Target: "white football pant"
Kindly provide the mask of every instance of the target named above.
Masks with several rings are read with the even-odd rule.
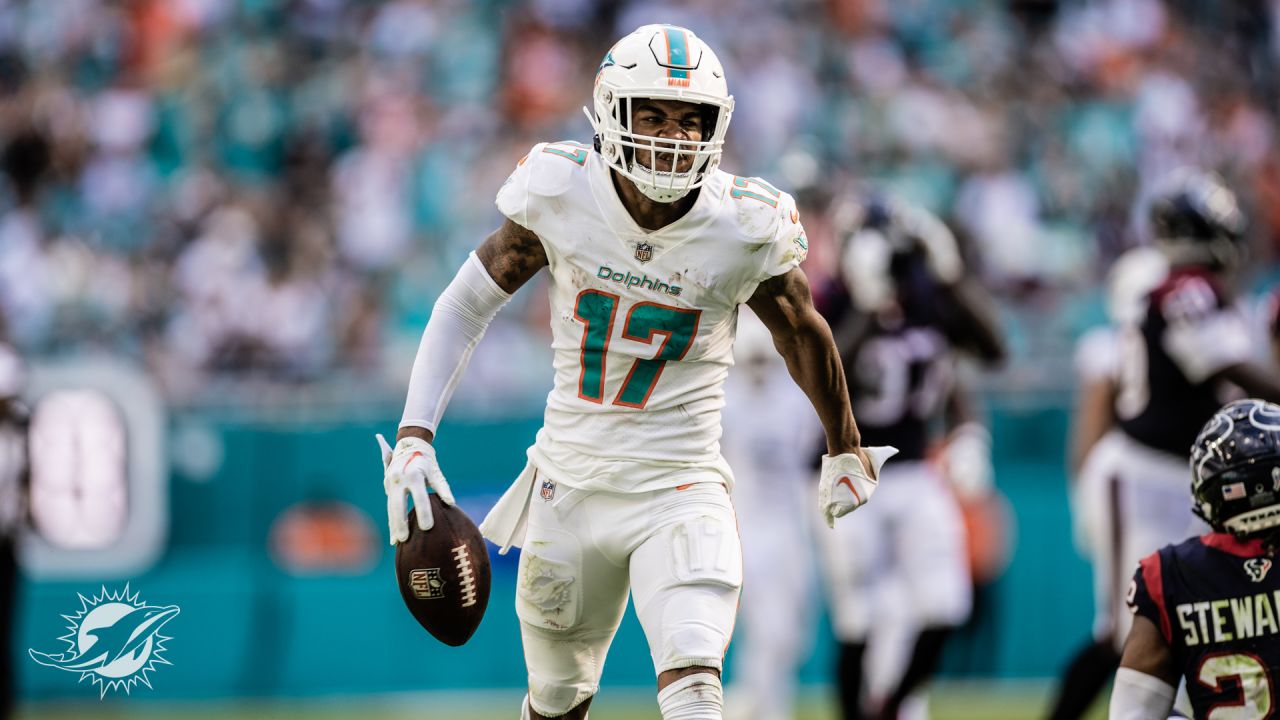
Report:
[[[721,483],[707,482],[642,493],[587,492],[561,485],[544,500],[541,479],[535,482],[518,573],[516,600],[529,679],[530,704],[539,715],[560,716],[596,693],[608,648],[620,623],[630,591],[651,652],[656,673],[671,669],[699,666],[720,669],[733,627],[742,577],[741,547],[728,491]]]

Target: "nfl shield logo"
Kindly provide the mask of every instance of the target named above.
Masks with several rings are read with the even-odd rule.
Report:
[[[555,491],[555,485],[554,481],[548,479],[543,481],[541,485],[540,495],[545,501],[549,501],[553,499]]]
[[[430,568],[428,569],[413,569],[410,574],[410,586],[415,596],[420,599],[437,599],[445,596],[443,588],[444,582],[439,568]]]
[[[646,263],[652,259],[653,250],[653,246],[646,242],[640,242],[636,245],[635,252],[635,258],[642,263]]]

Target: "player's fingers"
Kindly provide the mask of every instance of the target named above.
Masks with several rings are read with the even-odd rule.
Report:
[[[390,543],[394,545],[408,539],[408,527],[406,517],[405,495],[402,489],[392,489],[387,494],[387,506],[390,535]]]
[[[410,490],[415,506],[415,512],[419,528],[424,531],[429,530],[434,526],[434,519],[425,483],[415,483],[410,486]]]
[[[394,451],[381,433],[377,433],[375,436],[379,446],[384,470],[389,464]]]
[[[437,467],[427,474],[431,487],[437,493],[444,504],[451,506],[456,505],[456,502],[449,486],[442,473]]]

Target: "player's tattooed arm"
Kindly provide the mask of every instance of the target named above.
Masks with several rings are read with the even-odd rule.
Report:
[[[544,248],[539,238],[533,232],[508,219],[483,242],[475,254],[489,276],[507,296],[514,293],[548,263]],[[444,364],[433,355],[420,350],[410,382],[410,402],[416,397],[442,397],[439,387],[448,383],[430,383],[443,372],[445,378],[456,372],[455,363],[466,364],[471,351],[463,349],[468,341],[473,343],[480,337],[458,339],[447,328],[447,323],[438,327],[444,334],[444,345],[437,341],[433,347],[452,347],[456,350]],[[403,424],[397,435],[397,444],[406,438],[418,438],[429,443],[433,441],[434,432],[418,423]],[[419,376],[430,385],[431,392],[415,392],[414,378]],[[416,409],[409,417],[426,419],[435,413],[431,408]],[[494,302],[490,315],[482,321],[482,327],[487,325],[492,316],[506,299]],[[474,328],[475,318],[462,324]],[[450,387],[443,396],[446,402],[452,391]],[[428,323],[427,333],[433,332],[433,325]]]
[[[535,233],[509,219],[483,242],[476,252],[479,259],[485,268],[502,290],[510,294],[519,289],[543,267],[549,265],[543,244]]]
[[[775,347],[783,357],[791,376],[812,402],[825,430],[829,455],[860,451],[861,438],[852,413],[843,366],[829,327],[814,307],[807,277],[797,268],[762,282],[747,303],[770,331]]]

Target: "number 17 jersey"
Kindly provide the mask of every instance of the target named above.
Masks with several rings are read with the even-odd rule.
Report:
[[[591,147],[572,143],[536,144],[500,189],[496,201],[502,214],[539,236],[549,261],[551,323],[555,378],[541,429],[529,457],[552,480],[582,489],[639,492],[703,481],[733,482],[719,449],[723,383],[731,364],[738,306],[751,296],[760,282],[796,267],[807,254],[807,243],[793,199],[759,179],[736,177],[717,170],[705,180],[691,209],[678,220],[656,231],[645,231],[634,222],[618,195],[609,167]]]

